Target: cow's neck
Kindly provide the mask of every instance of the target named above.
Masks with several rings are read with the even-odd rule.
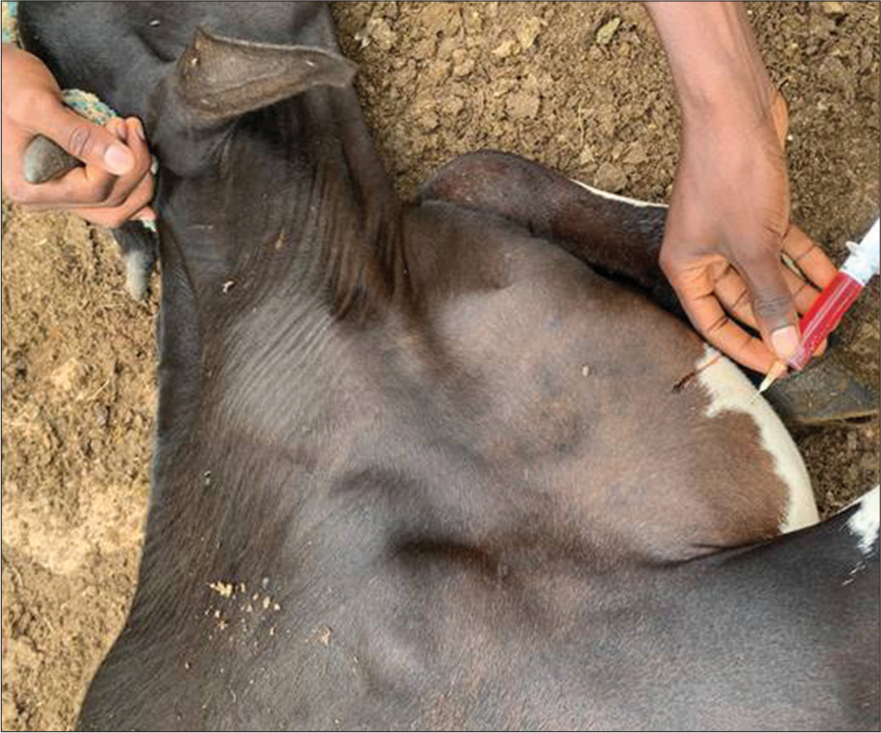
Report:
[[[298,205],[293,227],[304,226],[299,237],[295,234],[290,244],[314,277],[304,279],[304,287],[333,293],[332,311],[337,317],[348,313],[364,315],[386,308],[393,298],[403,295],[405,256],[399,225],[400,205],[368,134],[354,90],[328,90],[303,96],[305,136],[309,148],[303,159],[307,175],[294,195],[307,194],[311,209]]]
[[[161,492],[161,478],[194,433],[206,376],[212,369],[209,351],[224,339],[219,334],[234,318],[248,319],[270,301],[270,310],[293,322],[327,320],[370,321],[390,309],[404,310],[410,299],[406,274],[406,258],[399,228],[400,206],[368,136],[354,91],[318,90],[242,119],[225,143],[216,169],[196,177],[164,176],[160,193],[160,223],[163,284],[156,488]],[[292,376],[292,381],[308,390],[308,380]],[[264,333],[255,346],[263,346],[272,337]]]
[[[177,248],[197,292],[236,287],[236,278],[251,277],[267,262],[274,268],[263,288],[273,287],[271,277],[283,277],[296,283],[301,298],[313,304],[318,293],[325,297],[328,310],[336,317],[354,313],[362,315],[387,307],[392,298],[403,296],[405,259],[398,228],[400,206],[366,130],[354,90],[318,89],[240,120],[216,145],[213,168],[196,176],[178,177],[171,173],[163,191],[163,216],[168,243]]]

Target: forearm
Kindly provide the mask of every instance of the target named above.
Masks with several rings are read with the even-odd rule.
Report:
[[[731,117],[760,119],[766,117],[774,98],[774,88],[761,57],[754,35],[749,25],[743,4],[739,2],[644,2],[645,6],[656,27],[666,52],[677,95],[686,124],[691,121]]]

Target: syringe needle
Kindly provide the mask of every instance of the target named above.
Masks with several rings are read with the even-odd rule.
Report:
[[[780,361],[776,361],[772,366],[760,385],[754,398],[755,399],[764,392],[779,378],[787,372],[787,368],[786,364]]]

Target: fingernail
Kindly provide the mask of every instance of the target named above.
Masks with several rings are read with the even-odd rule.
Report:
[[[156,216],[155,212],[151,207],[147,207],[134,216],[133,218],[142,221],[155,221],[157,217]]]
[[[135,119],[135,129],[137,134],[141,141],[146,142],[146,136],[145,131],[143,125],[139,119]]]
[[[116,117],[114,125],[114,132],[117,137],[123,142],[127,141],[127,137],[128,131],[126,124],[120,119]]]
[[[106,151],[104,155],[104,162],[109,172],[116,175],[121,175],[126,173],[131,169],[134,164],[134,156],[128,148],[120,145],[111,145]]]
[[[799,347],[799,335],[797,329],[793,326],[789,326],[776,330],[771,335],[772,344],[777,355],[780,359],[786,361],[795,355]]]

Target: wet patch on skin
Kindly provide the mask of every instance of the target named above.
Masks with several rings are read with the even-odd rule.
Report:
[[[680,393],[684,389],[696,378],[698,374],[697,369],[688,373],[673,386],[672,392],[676,394]]]
[[[779,530],[784,534],[817,523],[819,518],[809,477],[799,452],[789,433],[770,405],[761,397],[755,399],[756,390],[742,372],[728,359],[720,356],[716,350],[706,346],[704,357],[697,363],[695,369],[698,382],[711,400],[704,413],[709,418],[728,411],[744,413],[750,416],[758,428],[762,446],[774,459],[775,471],[789,491],[788,504]]]

